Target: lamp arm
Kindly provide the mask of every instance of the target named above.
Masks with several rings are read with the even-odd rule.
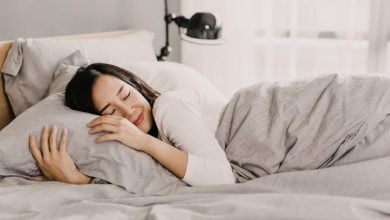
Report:
[[[167,0],[164,0],[165,6],[165,14],[164,18],[165,24],[165,46],[161,48],[160,53],[160,55],[157,55],[157,60],[160,61],[164,61],[164,57],[167,57],[172,50],[169,43],[169,24],[173,22],[174,22],[178,25],[179,29],[182,28],[187,28],[187,27],[189,23],[189,19],[188,19],[183,16],[176,16],[175,14],[171,13],[168,12],[168,7]]]
[[[171,14],[167,14],[164,16],[165,24],[165,46],[161,48],[160,53],[161,54],[157,56],[157,60],[160,61],[164,61],[164,57],[167,57],[172,50],[172,49],[169,44],[169,24],[173,21],[172,16]]]
[[[160,61],[164,61],[164,57],[168,56],[172,49],[169,44],[169,25],[173,20],[174,15],[170,14],[169,15],[167,0],[164,0],[165,8],[164,12],[165,12],[164,18],[165,24],[165,46],[161,48],[160,53],[161,54],[157,55],[157,60]]]
[[[180,29],[181,28],[187,28],[189,23],[189,19],[188,19],[183,16],[176,16],[178,17],[174,17],[173,19]]]

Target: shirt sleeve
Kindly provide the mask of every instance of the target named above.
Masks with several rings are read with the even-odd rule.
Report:
[[[186,91],[176,91],[162,94],[156,101],[153,111],[157,126],[161,132],[165,134],[173,145],[188,153],[188,159],[185,176],[181,179],[190,185],[195,186],[221,184],[232,184],[236,182],[229,162],[226,157],[225,152],[223,151],[214,135],[202,119],[201,112],[202,104],[201,99],[197,93]]]

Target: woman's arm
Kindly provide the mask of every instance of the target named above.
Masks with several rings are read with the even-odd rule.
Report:
[[[162,140],[167,143],[172,144],[179,149],[187,153],[187,166],[184,177],[181,179],[192,186],[223,184],[233,184],[235,181],[231,166],[226,156],[224,151],[219,144],[212,131],[206,124],[204,120],[213,120],[209,117],[215,117],[217,113],[206,107],[207,98],[199,93],[187,91],[171,91],[163,94],[155,101],[153,112],[156,123],[159,129]]]
[[[98,143],[108,141],[118,141],[131,148],[147,153],[178,177],[192,186],[223,184],[230,184],[235,183],[235,181],[230,164],[226,157],[225,153],[219,145],[214,135],[204,123],[199,115],[199,112],[190,104],[184,103],[180,100],[162,95],[156,100],[154,111],[158,109],[155,115],[156,124],[160,126],[159,130],[163,135],[168,137],[173,141],[164,142],[145,133],[138,128],[128,120],[117,116],[109,115],[100,116],[92,120],[88,125],[90,129],[89,133],[92,134],[104,131],[109,133],[98,136],[94,141]]]
[[[92,178],[88,176],[87,176],[81,172],[80,173],[79,175],[75,175],[65,183],[76,184],[82,185],[83,184],[89,184],[93,182],[96,178]],[[56,180],[55,178],[51,179],[45,176],[35,176],[31,178],[38,181],[52,181],[54,180],[62,182],[61,180]],[[100,181],[104,181],[105,180],[98,179],[96,180],[99,184]]]
[[[94,141],[98,143],[115,140],[120,142],[130,148],[145,152],[155,159],[179,178],[183,178],[186,172],[187,162],[187,153],[168,144],[150,135],[143,132],[133,124],[124,118],[110,115],[103,116],[100,116],[92,120],[88,125],[90,128],[89,133],[92,134],[103,131],[109,132],[111,133],[98,136]]]
[[[128,120],[120,117],[109,115],[100,116],[92,120],[88,125],[90,128],[89,133],[92,134],[103,131],[110,132],[109,134],[105,134],[100,136],[95,139],[95,142],[98,143],[115,140],[120,142],[133,149],[142,151],[150,155],[179,178],[183,178],[186,172],[187,162],[187,153],[168,144],[150,135],[143,132]]]
[[[187,166],[188,158],[187,153],[164,142],[154,137],[149,135],[142,149],[146,153],[150,155],[166,168],[169,170],[181,179],[185,176]]]
[[[70,183],[75,184],[90,184],[92,181],[94,179],[84,174],[80,171],[73,177],[73,178],[70,182]]]

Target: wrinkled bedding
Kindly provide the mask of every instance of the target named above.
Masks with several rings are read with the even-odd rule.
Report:
[[[376,76],[357,76],[342,79],[337,75],[327,75],[304,82],[259,84],[240,90],[228,104],[221,118],[217,134],[232,163],[235,174],[240,183],[228,185],[193,187],[183,186],[168,195],[159,196],[131,193],[116,185],[104,184],[75,185],[56,182],[40,182],[13,176],[0,178],[0,219],[181,219],[390,219],[390,128],[390,118],[388,114],[390,99],[390,82],[388,78]],[[261,106],[261,110],[254,108]]]
[[[350,75],[328,74],[294,81],[264,82],[242,89],[235,94],[222,113],[216,134],[218,140],[232,165],[237,182],[242,182],[272,174],[284,172],[323,168],[383,157],[390,155],[390,141],[386,141],[381,144],[375,143],[375,137],[383,135],[385,139],[390,140],[390,77],[385,75]]]
[[[378,159],[321,169],[280,173],[251,180],[244,183],[228,185],[193,187],[184,187],[169,195],[161,196],[154,196],[130,193],[119,186],[108,184],[73,185],[57,182],[41,182],[24,179],[20,177],[6,177],[0,180],[0,219],[147,219],[314,219],[390,219],[390,176],[388,172],[390,168],[390,157]]]

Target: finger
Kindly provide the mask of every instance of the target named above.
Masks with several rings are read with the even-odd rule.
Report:
[[[117,125],[120,118],[121,117],[110,115],[103,115],[105,116],[100,116],[92,120],[92,121],[87,124],[88,127],[93,127],[100,124],[104,123],[108,124]]]
[[[67,153],[67,145],[66,141],[67,143],[68,132],[66,128],[64,128],[61,135],[60,144],[59,148],[60,153]]]
[[[40,142],[42,153],[44,158],[50,156],[49,148],[48,143],[48,125],[44,125],[42,129],[41,138],[40,137]]]
[[[42,154],[40,150],[38,148],[36,144],[36,140],[34,134],[30,134],[29,137],[29,148],[31,152],[33,157],[38,164],[41,164],[42,160]]]
[[[118,119],[119,121],[120,117],[111,115],[103,115],[105,116],[100,116],[94,119],[89,123],[88,122],[88,127],[93,127],[95,126],[103,123],[115,125],[118,124]]]
[[[102,135],[96,138],[95,138],[94,142],[96,143],[100,143],[108,141],[112,141],[117,140],[118,135],[116,134],[105,134],[107,135]]]
[[[42,177],[42,181],[50,181],[52,180],[47,177],[48,176],[43,175]]]
[[[35,176],[31,177],[33,180],[42,181],[44,180],[43,176]]]
[[[43,180],[41,181],[51,181],[55,180],[55,177],[50,173],[46,171],[41,169],[41,170],[44,175],[43,176]]]
[[[49,143],[49,147],[50,151],[52,154],[56,154],[58,153],[56,141],[57,130],[57,126],[53,125],[54,126],[51,126],[50,132]]]
[[[44,175],[40,176],[37,176],[39,180],[40,178],[40,181],[48,181],[52,180],[50,179]],[[34,178],[34,177],[33,176],[33,178]]]
[[[88,133],[90,134],[94,134],[95,133],[104,131],[108,132],[117,133],[118,129],[118,126],[117,125],[105,124],[99,124],[101,125],[97,125],[89,129]]]

